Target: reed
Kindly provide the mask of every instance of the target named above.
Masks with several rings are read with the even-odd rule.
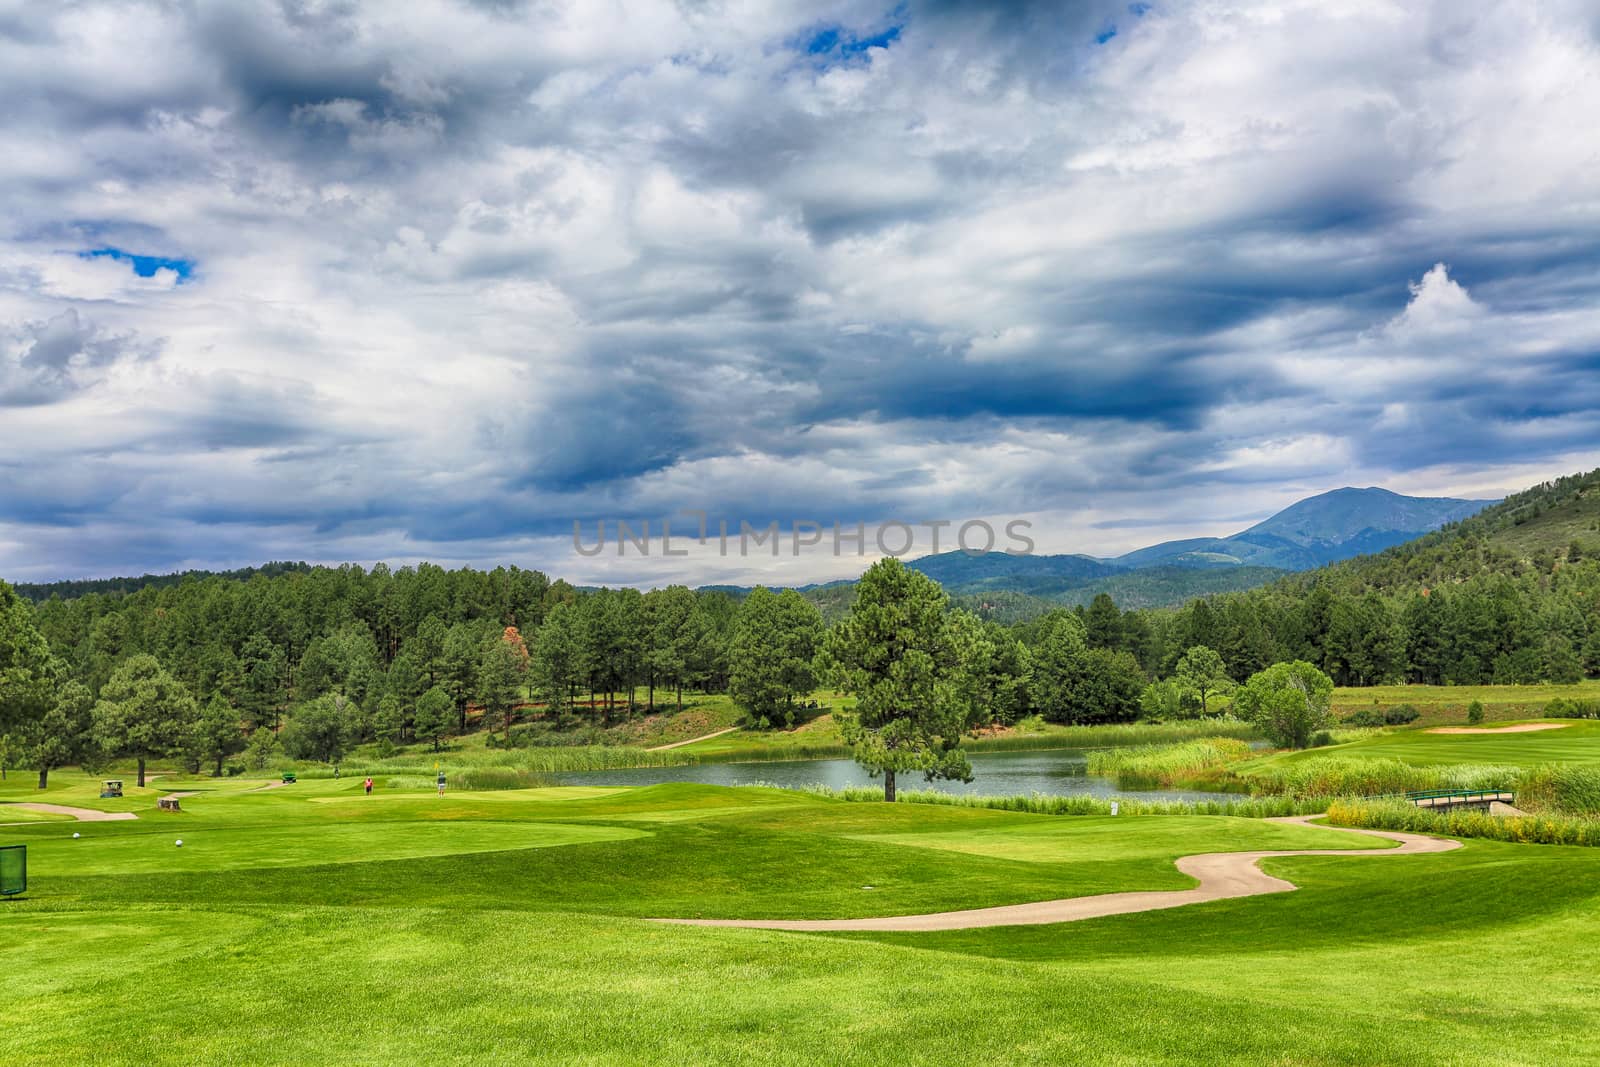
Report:
[[[1088,755],[1087,769],[1090,774],[1115,778],[1120,789],[1145,789],[1178,787],[1223,791],[1238,789],[1238,781],[1231,773],[1230,766],[1251,756],[1251,748],[1245,741],[1224,737],[1214,737],[1173,744],[1095,751]]]
[[[1250,818],[1263,818],[1322,813],[1328,804],[1319,798],[1274,797],[1242,797],[1232,800],[1149,800],[1134,798],[1111,798],[1087,794],[1059,795],[1037,793],[1006,796],[959,795],[931,791],[901,791],[897,802],[1000,810],[1047,815],[1112,815],[1112,802],[1117,804],[1117,815],[1219,815]],[[815,784],[796,790],[812,795],[850,802],[883,803],[883,790],[867,787],[832,788]]]
[[[1339,799],[1329,804],[1327,813],[1330,824],[1346,827],[1435,834],[1510,842],[1600,847],[1600,819],[1591,816],[1546,814],[1519,816],[1500,816],[1477,810],[1437,810],[1420,808],[1399,799]]]

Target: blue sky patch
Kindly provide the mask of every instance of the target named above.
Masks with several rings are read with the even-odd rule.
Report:
[[[1101,45],[1105,44],[1117,36],[1117,29],[1114,24],[1103,29],[1095,35],[1095,39],[1096,43]]]
[[[114,247],[107,246],[78,253],[81,258],[108,258],[121,262],[131,263],[136,274],[141,277],[152,277],[159,269],[168,269],[176,273],[179,284],[190,279],[194,266],[194,261],[186,259],[134,254]]]
[[[841,61],[860,55],[872,48],[886,48],[900,37],[903,25],[895,24],[880,32],[869,36],[858,36],[839,25],[827,26],[820,29],[805,42],[804,49],[806,53],[824,60],[824,65],[829,58]]]

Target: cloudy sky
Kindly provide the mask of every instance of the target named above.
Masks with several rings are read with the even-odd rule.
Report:
[[[1305,495],[1352,483],[1429,495],[1493,496],[1600,461],[1600,2],[1351,1],[894,4],[490,0],[0,3],[0,574],[14,581],[243,565],[274,559],[521,564],[583,581],[801,581],[855,573],[856,557],[578,557],[571,527],[699,509],[734,522],[1029,519],[1040,550],[1111,554],[1173,536],[1231,533]]]

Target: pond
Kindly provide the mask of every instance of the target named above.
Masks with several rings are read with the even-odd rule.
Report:
[[[1033,794],[1115,796],[1173,800],[1234,800],[1237,795],[1179,790],[1119,791],[1112,780],[1086,774],[1086,754],[1076,750],[970,753],[974,782],[925,781],[920,773],[903,773],[896,784],[901,791],[930,789],[945,793],[1001,796]],[[562,785],[651,785],[670,782],[693,782],[717,785],[771,785],[791,788],[818,785],[834,788],[883,786],[881,777],[875,779],[851,759],[829,759],[776,762],[714,763],[587,772],[566,772],[553,775]]]

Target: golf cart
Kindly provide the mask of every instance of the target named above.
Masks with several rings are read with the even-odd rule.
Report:
[[[287,771],[282,773],[282,782],[286,784],[294,784],[297,780],[296,773],[292,771]]]
[[[123,784],[121,780],[104,780],[102,785],[101,798],[121,798],[123,795]]]

